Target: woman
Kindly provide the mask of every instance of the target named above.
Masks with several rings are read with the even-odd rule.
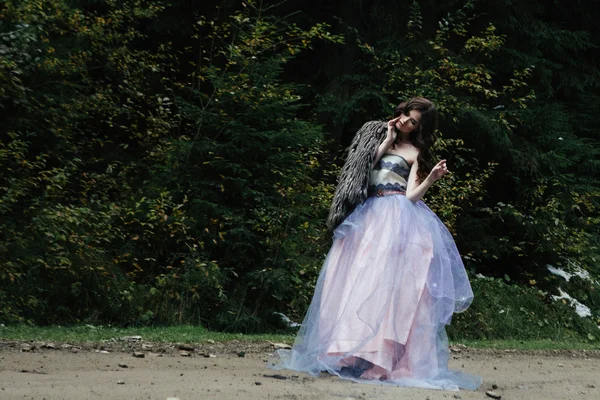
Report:
[[[429,172],[427,168],[437,122],[437,112],[433,103],[425,98],[414,98],[398,106],[394,119],[388,122],[369,121],[358,132],[349,149],[348,157],[341,173],[328,220],[328,227],[334,231],[334,241],[319,277],[313,299],[292,350],[279,352],[279,360],[270,367],[294,369],[316,375],[324,371],[357,381],[452,390],[460,388],[475,389],[481,384],[481,378],[447,370],[449,351],[445,328],[454,312],[464,311],[471,303],[473,295],[464,267],[451,235],[442,223],[421,200],[429,186],[449,172],[445,160],[439,161]]]

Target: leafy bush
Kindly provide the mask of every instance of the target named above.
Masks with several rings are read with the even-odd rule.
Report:
[[[590,319],[579,317],[567,302],[553,300],[549,294],[533,287],[525,287],[514,284],[510,284],[499,278],[479,278],[471,280],[476,300],[466,312],[455,315],[448,330],[449,336],[455,340],[466,339],[542,339],[565,340],[586,338],[591,341],[599,341],[598,327]]]

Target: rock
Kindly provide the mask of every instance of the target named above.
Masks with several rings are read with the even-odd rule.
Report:
[[[97,353],[102,354],[109,354],[109,351],[103,350],[96,350]]]
[[[192,346],[187,344],[180,344],[178,347],[179,350],[190,351],[195,351],[195,347]]]
[[[138,342],[142,340],[142,336],[136,335],[132,336],[127,336],[119,338],[119,340],[123,341],[134,342]]]
[[[245,357],[245,354],[247,354],[243,351],[239,351],[237,354],[238,357]]]
[[[496,399],[501,399],[501,395],[495,392],[491,391],[486,391],[486,395],[491,398]]]
[[[36,347],[28,344],[23,344],[21,347],[21,352],[30,352],[34,351]]]
[[[180,351],[180,356],[185,357],[191,357],[191,353],[190,353],[186,351]]]
[[[63,349],[69,349],[73,347],[72,345],[68,344],[62,344],[61,347]]]
[[[454,353],[460,353],[461,351],[461,349],[457,347],[450,347],[450,351]]]
[[[142,344],[142,350],[149,350],[153,348],[153,345],[147,344]]]
[[[145,354],[141,352],[133,352],[133,357],[140,358],[145,358]]]
[[[213,354],[207,353],[203,353],[202,356],[206,358],[216,358],[217,356]]]
[[[287,377],[279,374],[271,374],[273,375],[267,374],[263,374],[263,377],[274,378],[274,379],[285,380],[287,379]]]
[[[290,345],[283,343],[269,343],[276,349],[290,349],[292,348],[291,345]]]
[[[498,386],[496,384],[492,384],[492,389],[494,390],[498,389]]]
[[[122,385],[126,384],[125,383],[125,381],[123,380],[119,380],[118,379],[117,384]]]
[[[120,363],[117,365],[121,368],[128,368],[128,365],[126,364]]]
[[[262,383],[257,381],[256,383],[255,381],[255,385],[260,386],[262,385]]]
[[[56,348],[55,344],[51,343],[44,343],[41,347],[43,348],[50,349],[54,350]]]
[[[558,367],[562,367],[560,368],[564,367],[563,364],[558,364]]]
[[[211,344],[215,344],[215,342],[216,341],[212,340],[208,339],[210,340],[206,340],[206,342]]]
[[[462,397],[460,395],[456,394],[453,396],[455,399],[462,399]]]

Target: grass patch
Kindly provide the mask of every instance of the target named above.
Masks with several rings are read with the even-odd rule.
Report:
[[[522,350],[600,350],[600,345],[596,343],[592,343],[580,341],[556,341],[547,339],[543,340],[466,340],[462,341],[458,340],[454,343],[460,343],[472,348],[492,349],[505,350],[511,349]]]
[[[462,313],[454,315],[447,332],[450,338],[461,338],[475,343],[479,341],[488,342],[498,340],[519,346],[519,340],[534,343],[547,343],[549,347],[554,343],[589,343],[590,347],[598,348],[600,344],[600,331],[595,320],[578,316],[572,306],[559,301],[552,300],[548,294],[536,289],[507,283],[500,279],[490,278],[478,278],[471,281],[475,296],[475,300],[469,309]]]
[[[231,333],[213,332],[197,326],[145,327],[133,328],[118,328],[99,326],[83,325],[66,327],[60,326],[39,327],[22,325],[20,326],[0,327],[0,340],[6,340],[60,342],[101,342],[126,336],[141,335],[144,341],[162,343],[201,343],[210,340],[221,342],[236,340],[245,341],[265,341],[287,343],[292,344],[296,335],[272,334],[254,334],[250,335]],[[503,350],[507,349],[530,350],[600,350],[600,344],[580,341],[559,341],[546,339],[542,340],[487,340],[459,339],[451,341],[453,345],[460,343],[472,348],[493,349]]]
[[[100,342],[127,336],[140,335],[144,341],[157,342],[197,343],[212,340],[220,342],[235,340],[254,341],[264,341],[292,343],[294,339],[294,335],[260,334],[249,335],[232,333],[213,332],[198,326],[145,327],[133,328],[119,328],[87,325],[73,326],[56,326],[40,327],[21,325],[19,326],[9,326],[0,328],[0,340],[4,340],[74,342]]]

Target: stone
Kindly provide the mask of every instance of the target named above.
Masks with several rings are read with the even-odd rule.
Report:
[[[293,346],[283,343],[271,343],[272,346],[276,349],[291,349],[292,347]]]
[[[180,344],[178,347],[179,350],[188,351],[195,351],[195,347],[191,345],[185,344]]]
[[[134,336],[127,336],[119,338],[119,340],[123,341],[134,342],[138,342],[142,340],[142,336],[136,335],[132,335]]]
[[[501,399],[501,395],[495,392],[491,391],[486,391],[486,395],[491,398],[496,399]]]
[[[279,374],[263,374],[263,377],[274,378],[274,379],[285,380],[287,379],[287,377]]]
[[[237,354],[238,357],[245,357],[245,354],[247,354],[243,351],[239,351]]]
[[[21,352],[33,352],[31,351],[35,350],[35,346],[32,346],[28,344],[25,344],[21,346]]]
[[[185,357],[191,357],[191,353],[190,353],[186,351],[180,351],[180,356]]]
[[[126,384],[125,383],[125,381],[123,380],[119,380],[118,379],[117,384],[122,385]]]
[[[133,352],[133,357],[140,358],[145,358],[145,354],[141,352]]]
[[[126,364],[120,363],[117,365],[121,368],[128,368],[128,365]]]

